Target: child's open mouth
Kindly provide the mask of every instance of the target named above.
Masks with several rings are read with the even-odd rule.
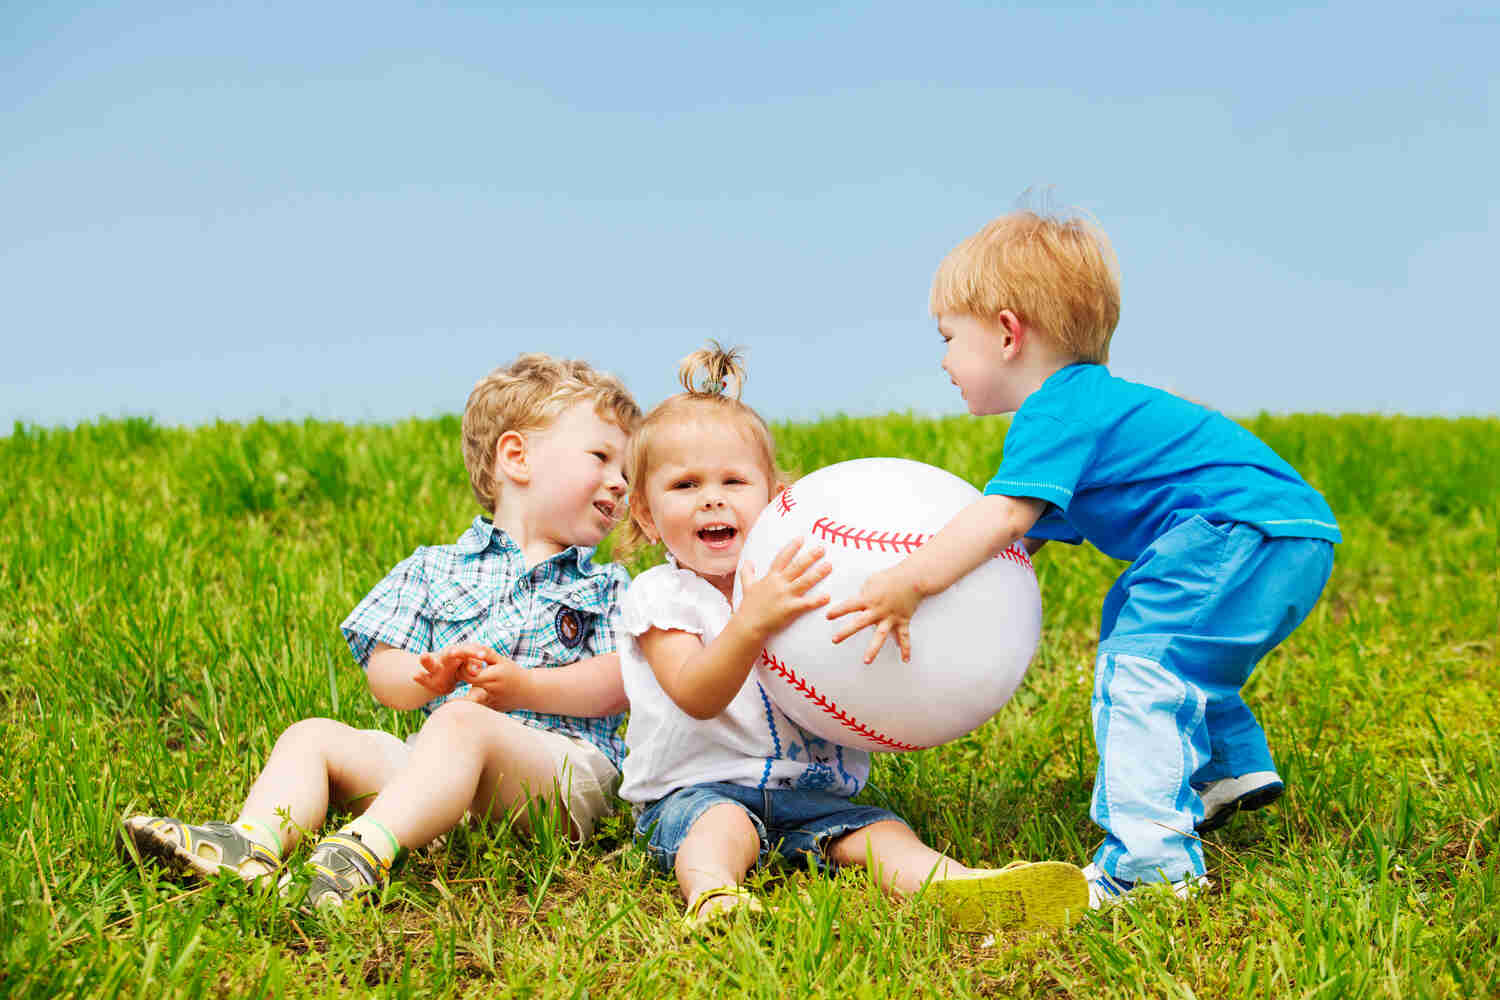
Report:
[[[698,537],[711,548],[721,549],[729,547],[738,533],[737,529],[728,525],[711,525],[697,531]]]
[[[615,508],[615,504],[607,500],[600,500],[593,503],[594,508],[604,515],[607,519],[614,520]]]

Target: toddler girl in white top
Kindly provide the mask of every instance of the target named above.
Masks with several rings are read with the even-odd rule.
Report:
[[[686,392],[669,398],[649,413],[632,440],[627,463],[634,541],[661,541],[669,561],[636,577],[622,602],[620,663],[631,710],[620,794],[634,805],[637,836],[664,872],[675,872],[692,923],[751,900],[739,883],[750,867],[774,849],[786,857],[807,857],[820,867],[859,863],[877,874],[886,889],[908,896],[926,885],[959,926],[971,929],[1062,923],[1086,906],[1087,894],[1079,869],[1060,863],[1021,865],[998,871],[973,871],[924,844],[900,817],[889,811],[848,802],[869,777],[869,754],[825,741],[799,729],[777,709],[749,672],[766,639],[800,615],[828,603],[816,586],[831,571],[820,550],[800,551],[798,541],[781,550],[769,567],[745,566],[740,606],[730,607],[739,557],[747,532],[783,484],[767,424],[738,398],[744,374],[736,355],[714,346],[684,359],[679,373]]]

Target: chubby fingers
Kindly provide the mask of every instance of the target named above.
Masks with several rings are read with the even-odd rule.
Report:
[[[477,677],[484,677],[496,669],[510,662],[504,657],[496,653],[492,650],[488,650],[489,655],[482,657],[471,657],[465,660],[461,672],[467,679],[472,680]]]
[[[872,640],[863,657],[863,662],[870,665],[873,661],[892,630],[894,623],[892,619],[887,618],[881,620],[877,625]]]
[[[856,596],[847,599],[828,609],[825,616],[830,621],[867,608],[868,606],[860,597]],[[857,627],[852,631],[858,631]]]
[[[807,572],[810,567],[819,562],[825,553],[825,549],[821,545],[799,552],[785,564],[785,572],[788,577],[795,578]],[[795,541],[800,545],[801,539]]]
[[[826,562],[822,562],[815,565],[811,565],[793,577],[792,582],[792,588],[794,593],[800,596],[806,594],[830,575],[833,569],[832,565]],[[827,603],[826,600],[820,603]]]
[[[803,539],[799,537],[791,540],[778,551],[771,564],[770,571],[775,572],[782,570],[792,562],[794,556],[803,544]]]
[[[498,673],[493,666],[470,661],[465,665],[464,672],[468,681],[474,685],[480,685],[498,679]]]
[[[435,654],[430,652],[421,654],[418,659],[419,669],[413,674],[413,680],[422,687],[437,694],[447,693],[443,682],[444,666],[442,660]]]
[[[485,644],[474,642],[463,642],[447,648],[443,652],[451,657],[458,657],[461,661],[478,660],[491,664],[499,662],[501,658],[495,650]]]
[[[827,604],[831,599],[830,595],[823,593],[808,594],[804,589],[800,594],[796,606],[800,613],[820,608]]]
[[[868,609],[861,605],[840,612],[841,615],[856,612],[860,612],[855,617],[843,623],[836,628],[832,640],[833,644],[838,644],[865,628],[882,620],[879,613]],[[830,617],[840,609],[836,608],[827,612]]]
[[[911,656],[911,647],[909,623],[903,622],[897,624],[894,631],[903,662],[910,662]]]

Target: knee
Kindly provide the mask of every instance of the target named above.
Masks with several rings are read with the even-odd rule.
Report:
[[[423,738],[430,734],[461,740],[472,740],[480,728],[494,723],[500,716],[494,711],[476,702],[463,699],[455,699],[445,703],[435,710],[422,727]]]
[[[322,718],[309,718],[298,721],[287,727],[278,738],[272,752],[320,752],[334,742],[352,732],[351,727],[332,719]]]
[[[738,882],[759,855],[761,843],[758,830],[743,809],[733,803],[720,803],[707,810],[694,821],[678,848],[674,864],[674,872],[682,886],[707,876],[716,881]]]
[[[732,802],[722,802],[708,809],[693,822],[684,840],[699,838],[733,844],[739,848],[753,847],[758,851],[760,841],[759,832],[744,809]]]

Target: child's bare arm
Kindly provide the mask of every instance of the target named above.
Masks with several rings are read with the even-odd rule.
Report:
[[[435,696],[451,692],[457,684],[459,670],[467,663],[494,663],[503,659],[493,649],[480,643],[468,642],[456,644],[434,652],[418,654],[376,642],[366,666],[367,681],[373,696],[383,704],[396,709],[412,709],[421,707]]]
[[[366,665],[366,677],[372,695],[383,704],[396,709],[416,709],[432,699],[434,693],[414,679],[422,671],[419,655],[382,643],[376,643]]]
[[[501,711],[522,709],[534,712],[593,718],[616,714],[628,707],[617,653],[610,652],[562,666],[525,670],[507,658],[482,666],[472,663],[462,669],[460,676],[482,694],[474,697],[489,707]]]
[[[741,688],[764,644],[753,631],[731,619],[724,631],[706,646],[698,635],[676,630],[650,629],[639,637],[641,650],[663,690],[684,712],[696,719],[709,720],[724,710]]]
[[[873,624],[876,631],[863,659],[871,663],[888,636],[895,638],[905,661],[910,659],[909,621],[922,600],[945,589],[1025,535],[1046,509],[1044,500],[986,495],[960,512],[934,538],[896,566],[868,578],[858,595],[827,610],[828,619],[855,615],[837,630],[832,641],[838,643]]]
[[[828,603],[829,595],[808,593],[831,572],[831,565],[821,561],[822,548],[797,555],[800,541],[793,541],[780,551],[765,577],[752,582],[753,567],[742,568],[743,600],[721,633],[705,646],[698,635],[676,630],[651,629],[639,637],[641,650],[663,690],[684,712],[697,719],[711,719],[724,710],[738,693],[769,636],[805,612]]]

